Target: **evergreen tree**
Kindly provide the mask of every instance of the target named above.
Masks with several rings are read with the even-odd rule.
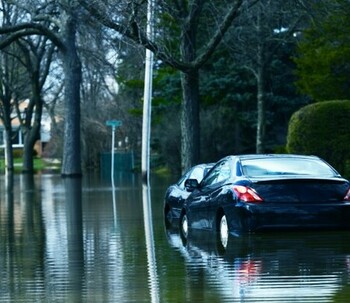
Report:
[[[350,70],[350,37],[348,33],[350,29],[350,4],[348,1],[338,0],[324,3],[315,10],[316,14],[312,24],[303,33],[298,48],[298,54],[295,59],[297,66],[297,74],[299,78],[297,85],[301,92],[308,95],[315,101],[346,99],[350,99],[350,80],[349,76]]]

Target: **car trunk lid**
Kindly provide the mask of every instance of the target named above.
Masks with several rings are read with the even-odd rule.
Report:
[[[339,178],[326,178],[308,177],[304,178],[298,177],[290,177],[282,179],[278,178],[259,178],[251,179],[251,187],[255,189],[258,194],[265,202],[294,203],[326,203],[343,201],[346,194],[349,189],[349,184],[345,179]]]

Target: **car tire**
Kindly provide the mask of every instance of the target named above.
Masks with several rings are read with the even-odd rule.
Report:
[[[220,243],[225,250],[226,248],[228,243],[229,233],[229,229],[227,219],[225,214],[222,214],[219,220],[219,228],[218,233],[219,231],[219,237]]]
[[[185,213],[181,216],[180,223],[180,228],[181,234],[186,240],[188,236],[188,230],[189,228],[188,223],[188,219],[186,213]]]

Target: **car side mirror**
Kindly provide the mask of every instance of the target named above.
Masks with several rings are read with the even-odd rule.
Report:
[[[199,184],[197,179],[187,179],[185,182],[185,188],[190,192],[194,191],[195,189],[199,187]]]

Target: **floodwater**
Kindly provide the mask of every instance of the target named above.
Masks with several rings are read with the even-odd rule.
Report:
[[[63,179],[58,175],[37,174],[33,177],[17,175],[11,180],[4,176],[0,176],[0,302],[177,302],[303,302],[350,302],[350,232],[304,232],[264,233],[230,238],[225,252],[216,245],[216,235],[210,232],[192,231],[187,241],[183,240],[175,227],[165,227],[162,206],[165,189],[173,180],[152,177],[150,187],[142,186],[139,175],[125,174],[115,178],[115,187],[111,187],[111,182],[98,176],[86,176],[81,180]]]

